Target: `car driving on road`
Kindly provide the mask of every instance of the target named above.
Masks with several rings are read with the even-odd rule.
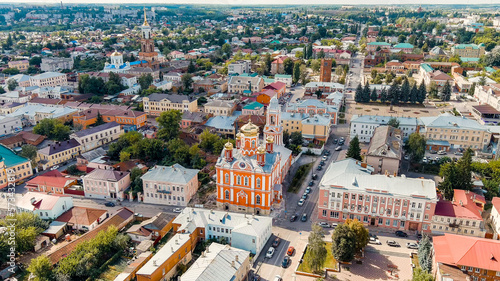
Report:
[[[387,240],[386,244],[387,242],[387,246],[388,245],[392,247],[400,247],[400,244],[397,242],[393,240]]]

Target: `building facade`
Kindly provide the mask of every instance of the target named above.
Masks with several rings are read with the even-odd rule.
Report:
[[[141,177],[143,183],[144,195],[144,203],[185,206],[188,204],[191,199],[196,193],[198,189],[198,174],[199,170],[193,169],[188,169],[178,164],[171,166],[156,166],[151,169]]]
[[[10,149],[5,146],[0,144],[0,189],[7,187],[9,183],[16,183],[25,179],[33,175],[32,167],[30,160],[20,156],[15,153]]]
[[[237,104],[233,101],[217,100],[207,102],[204,106],[204,113],[208,114],[212,114],[215,116],[231,116],[236,109]]]
[[[350,139],[352,139],[357,135],[360,142],[369,143],[373,135],[375,129],[380,126],[386,125],[392,117],[390,116],[357,115],[353,115],[350,124]],[[421,123],[418,118],[406,117],[394,117],[398,120],[403,140],[408,138],[412,133],[417,132]]]
[[[402,149],[403,145],[402,138],[402,131],[391,126],[381,126],[376,128],[372,137],[365,156],[365,162],[374,168],[374,174],[385,174],[398,175],[402,156]]]
[[[343,222],[347,219],[358,219],[362,224],[387,228],[393,230],[403,230],[429,232],[437,200],[435,183],[433,180],[398,177],[387,175],[372,175],[373,167],[350,158],[330,164],[319,184],[318,215],[318,220],[333,222]]]
[[[125,198],[124,192],[130,185],[130,172],[125,172],[106,169],[94,169],[93,171],[83,177],[83,183],[85,191],[85,197],[91,198],[106,199],[117,199],[121,201]]]
[[[55,72],[47,72],[40,74],[30,77],[30,85],[33,86],[43,87],[47,87],[66,86],[67,84],[67,78],[66,74]]]
[[[81,144],[82,148],[81,152],[86,152],[118,139],[124,132],[121,128],[121,125],[115,122],[110,122],[95,127],[84,130],[78,131],[70,135],[70,137],[75,139]]]
[[[81,145],[76,139],[72,139],[65,141],[57,142],[37,151],[37,161],[40,167],[44,170],[55,165],[68,161],[74,158],[80,154],[82,149]]]
[[[73,69],[73,62],[74,64],[73,58],[51,57],[49,58],[42,58],[42,61],[40,65],[41,70],[45,72],[54,72],[66,69],[70,69],[69,70]]]
[[[144,110],[148,115],[155,116],[159,116],[163,112],[171,110],[179,110],[183,112],[187,111],[194,112],[198,111],[197,99],[196,98],[184,95],[154,93],[154,94],[143,98],[143,102]]]

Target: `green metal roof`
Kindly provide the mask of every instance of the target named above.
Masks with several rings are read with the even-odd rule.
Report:
[[[292,75],[281,74],[277,74],[276,73],[275,78],[292,78]]]
[[[17,155],[11,150],[3,145],[0,145],[0,156],[7,168],[8,168],[22,164],[29,161],[28,159]]]
[[[465,48],[479,49],[479,46],[475,44],[459,44],[453,47],[456,49],[467,49]]]
[[[428,64],[425,63],[421,64],[421,67],[427,72],[429,72],[433,71],[433,68]]]
[[[386,46],[390,46],[390,44],[386,42],[373,42],[369,43],[366,45],[371,45],[382,46],[380,45]]]
[[[460,57],[461,61],[464,62],[478,62],[480,58],[463,57]]]
[[[257,102],[253,102],[243,107],[245,109],[251,109],[249,110],[259,109],[263,107],[263,105],[261,103]]]
[[[413,48],[415,47],[411,44],[407,43],[400,43],[396,45],[392,48]]]

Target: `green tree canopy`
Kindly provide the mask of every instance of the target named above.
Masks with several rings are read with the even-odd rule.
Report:
[[[181,111],[177,110],[169,110],[171,111],[162,112],[160,116],[156,120],[158,123],[160,128],[157,135],[160,140],[168,141],[177,137],[179,133],[180,127],[180,122],[182,119],[182,115]]]
[[[348,262],[353,261],[356,251],[356,235],[352,229],[348,225],[344,224],[339,224],[335,229],[332,236],[332,252],[334,257],[337,261]]]
[[[317,272],[321,270],[326,260],[327,253],[326,244],[323,239],[324,239],[325,232],[322,227],[316,224],[312,224],[312,229],[309,235],[308,239],[308,243],[307,250],[309,254],[308,259],[304,260],[314,272]]]
[[[406,153],[410,155],[412,161],[417,162],[417,163],[421,161],[425,154],[426,145],[426,141],[424,136],[423,136],[417,132],[411,133],[405,145],[406,149]]]
[[[359,140],[357,136],[357,134],[350,142],[348,150],[346,154],[346,157],[349,158],[353,158],[353,159],[361,161],[362,159],[361,154],[361,150]]]

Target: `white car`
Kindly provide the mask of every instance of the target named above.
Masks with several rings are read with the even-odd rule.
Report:
[[[325,222],[319,222],[318,225],[322,227],[329,228],[330,226],[331,225]]]
[[[369,242],[371,244],[381,245],[381,243],[378,239],[374,237],[370,237]]]
[[[340,146],[338,146],[334,149],[337,151],[343,150],[342,149],[342,147]]]
[[[301,198],[298,202],[298,206],[303,206],[303,205],[305,202],[305,200]]]
[[[173,209],[173,212],[176,213],[181,213],[182,211],[182,209],[180,208],[177,208]]]
[[[326,161],[328,157],[326,155],[321,158],[323,159],[321,160]]]
[[[280,275],[276,275],[274,279],[274,281],[282,281],[283,280]]]
[[[269,259],[273,257],[275,250],[275,248],[274,247],[270,247],[267,252],[266,254],[266,258],[270,258]]]
[[[55,170],[59,168],[59,166],[57,165],[54,166],[49,169],[51,170]]]

